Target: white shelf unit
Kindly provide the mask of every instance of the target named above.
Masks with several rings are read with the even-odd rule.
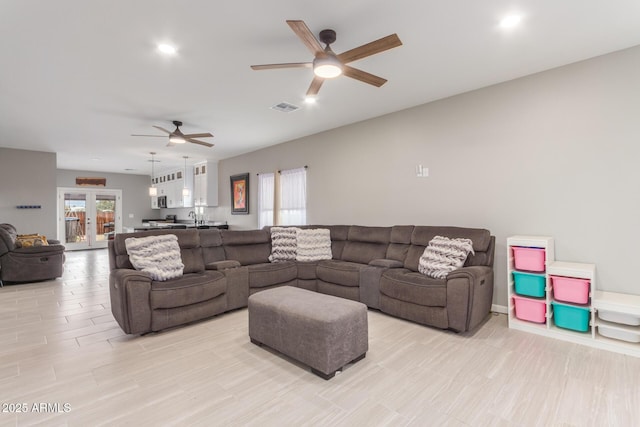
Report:
[[[516,295],[513,275],[513,271],[519,271],[515,269],[513,252],[512,247],[540,248],[545,250],[545,271],[538,274],[545,274],[548,267],[554,260],[554,241],[552,237],[548,236],[538,236],[518,235],[507,238],[507,247],[508,299],[508,321],[509,327],[534,333],[543,334],[548,333],[549,316],[549,303],[548,292],[545,292],[547,295],[545,299],[547,318],[545,323],[536,323],[518,319],[515,314],[515,306],[513,296]]]
[[[622,323],[603,320],[599,318],[599,311],[605,311],[611,314],[619,315],[636,319],[640,319],[640,295],[634,295],[595,290],[592,303],[593,309],[594,340],[598,343],[598,347],[635,356],[640,358],[640,343],[602,336],[598,330],[600,326],[606,327],[609,331],[624,334],[629,334],[633,336],[640,336],[640,326],[629,325]]]
[[[508,251],[508,322],[510,328],[524,331],[632,356],[640,357],[640,342],[630,342],[620,339],[602,336],[598,331],[599,326],[609,327],[609,331],[640,339],[640,325],[627,325],[617,322],[606,321],[598,317],[598,311],[604,311],[640,322],[640,295],[631,295],[597,290],[596,277],[596,268],[595,264],[554,261],[554,243],[553,238],[546,236],[514,236],[507,239]],[[542,324],[521,320],[516,317],[513,299],[515,292],[513,277],[514,265],[512,246],[545,248],[545,273],[546,284],[545,288],[546,322]],[[580,332],[558,327],[554,323],[552,304],[554,300],[550,275],[586,279],[590,280],[589,299],[588,304],[576,304],[558,301],[560,303],[589,309],[589,328],[587,332]]]
[[[578,339],[593,339],[595,335],[592,304],[596,278],[595,277],[596,266],[592,264],[556,261],[550,264],[547,269],[546,279],[547,283],[546,287],[548,304],[548,322],[550,330],[565,335],[575,336]],[[550,276],[561,276],[571,278],[585,279],[589,280],[589,290],[588,292],[589,300],[587,304],[580,304],[558,300],[555,299],[553,291],[552,281]],[[589,326],[587,332],[575,331],[563,328],[557,327],[554,322],[554,316],[553,309],[551,305],[553,301],[568,306],[583,308],[589,310]]]

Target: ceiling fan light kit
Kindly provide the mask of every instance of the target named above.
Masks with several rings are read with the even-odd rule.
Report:
[[[286,20],[287,23],[305,45],[314,55],[313,61],[305,63],[292,63],[274,64],[252,65],[251,68],[255,70],[313,67],[314,77],[305,96],[310,97],[317,95],[325,79],[330,79],[343,75],[377,87],[381,86],[388,80],[349,66],[345,64],[403,45],[396,33],[387,36],[337,55],[331,50],[330,46],[336,39],[336,31],[329,29],[322,30],[319,34],[319,41],[315,37],[303,20]],[[325,48],[322,48],[321,42],[325,44]]]
[[[329,78],[334,78],[340,76],[342,73],[342,65],[338,59],[333,55],[328,55],[325,57],[321,57],[315,58],[313,62],[313,66],[314,74],[319,77],[328,79]]]
[[[198,144],[209,148],[215,145],[194,138],[199,138],[212,137],[214,136],[210,133],[185,134],[181,132],[179,128],[184,124],[180,121],[174,119],[173,123],[177,128],[172,132],[160,126],[153,125],[153,127],[167,134],[169,138],[169,142],[166,146],[172,146],[175,144],[183,144],[187,142]],[[146,135],[134,134],[131,136],[159,137],[167,137],[163,135]]]

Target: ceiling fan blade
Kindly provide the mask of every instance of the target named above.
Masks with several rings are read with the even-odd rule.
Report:
[[[157,126],[153,125],[153,127],[162,131],[168,134],[172,134],[172,132],[165,129],[159,126]]]
[[[190,142],[208,147],[212,147],[215,145],[207,142],[201,141],[194,139],[185,137],[186,140]]]
[[[320,52],[324,51],[319,41],[315,37],[306,24],[301,20],[287,20],[286,22],[312,53],[315,55]]]
[[[306,94],[306,96],[313,96],[317,95],[324,81],[324,78],[319,77],[315,76],[312,81]]]
[[[343,70],[343,75],[375,86],[379,87],[387,82],[387,80],[378,76],[368,73],[359,69],[344,65]]]
[[[166,135],[156,135],[138,134],[131,134],[131,136],[142,137],[159,137],[166,138]]]
[[[396,33],[393,34],[363,45],[337,55],[338,59],[344,64],[358,60],[402,45],[402,43]]]
[[[210,133],[198,133],[196,134],[183,134],[183,137],[188,138],[199,138],[208,137],[212,137],[214,136]]]
[[[306,62],[304,63],[289,63],[273,64],[253,65],[250,67],[254,70],[279,69],[286,68],[312,68],[312,62]]]

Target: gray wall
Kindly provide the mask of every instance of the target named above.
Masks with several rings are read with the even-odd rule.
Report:
[[[56,157],[55,153],[0,148],[0,223],[9,223],[15,225],[19,234],[39,233],[51,238],[56,238],[56,188],[55,184],[56,164]],[[41,209],[16,209],[17,205],[40,205]]]
[[[106,178],[106,184],[105,189],[118,189],[122,190],[122,221],[123,227],[133,227],[141,225],[142,218],[158,218],[158,211],[151,210],[151,200],[148,194],[148,189],[151,178],[147,175],[138,175],[70,170],[57,170],[56,179],[57,187],[76,187],[76,177],[101,177]]]
[[[497,238],[495,304],[507,306],[506,255],[506,237],[517,234],[548,235],[555,237],[556,259],[597,264],[598,288],[640,295],[640,282],[630,278],[628,271],[637,258],[640,171],[640,46],[424,105],[219,162],[219,190],[221,207],[216,209],[215,217],[227,219],[232,228],[256,228],[257,173],[308,165],[308,223],[388,225],[397,224],[450,225],[488,228]],[[250,216],[229,216],[229,175],[251,171]],[[416,178],[414,170],[418,163],[429,167],[429,178]]]

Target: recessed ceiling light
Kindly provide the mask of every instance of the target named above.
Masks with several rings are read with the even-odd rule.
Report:
[[[167,44],[159,44],[157,48],[162,53],[168,55],[174,55],[177,51],[175,47],[171,45]]]
[[[511,14],[513,15],[508,15],[503,18],[500,22],[500,27],[505,29],[510,28],[516,27],[521,21],[523,16],[515,14]]]

